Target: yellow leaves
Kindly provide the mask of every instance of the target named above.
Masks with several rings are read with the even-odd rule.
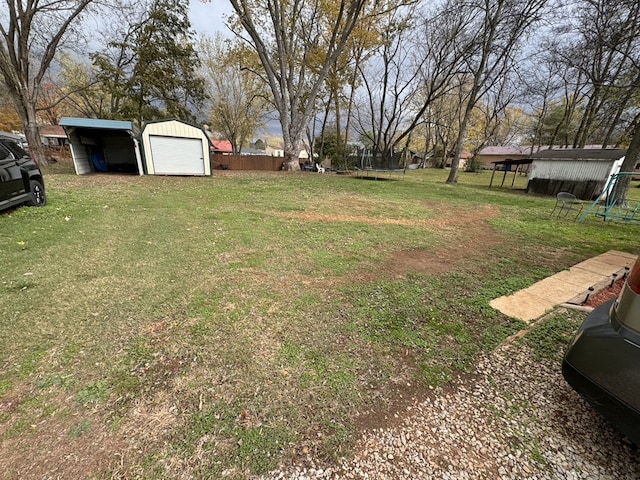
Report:
[[[13,106],[8,102],[0,102],[0,130],[10,132],[15,130],[20,132],[22,129],[22,124],[20,119]]]

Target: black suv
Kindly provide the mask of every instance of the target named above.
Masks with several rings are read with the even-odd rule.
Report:
[[[41,172],[38,166],[16,142],[6,137],[0,137],[0,210],[26,203],[35,206],[44,206],[46,202],[44,184]]]
[[[606,418],[632,441],[640,447],[640,256],[627,278],[618,299],[607,302],[592,312],[583,323],[566,351],[562,366],[562,372],[568,383]]]

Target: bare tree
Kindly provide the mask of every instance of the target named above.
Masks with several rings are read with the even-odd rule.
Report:
[[[516,90],[513,80],[509,75],[504,75],[500,81],[493,86],[481,100],[477,102],[470,123],[469,133],[467,141],[471,150],[471,154],[475,156],[482,148],[490,144],[495,145],[507,145],[520,131],[519,119],[520,111],[510,107],[516,97]]]
[[[31,153],[37,161],[47,164],[38,131],[37,116],[37,108],[42,81],[66,35],[70,32],[80,16],[94,0],[52,0],[45,2],[38,0],[5,0],[6,10],[0,14],[0,31],[3,41],[0,45],[0,71],[22,122]]]
[[[616,4],[621,10],[619,14],[624,18],[632,18],[635,20],[617,23],[622,27],[615,33],[623,39],[620,43],[623,47],[617,47],[618,53],[622,54],[628,60],[632,77],[630,78],[636,79],[631,83],[626,85],[622,84],[622,88],[630,89],[636,96],[640,91],[640,37],[639,33],[640,25],[640,4],[634,0],[622,0]],[[621,172],[632,172],[635,166],[640,163],[640,114],[635,114],[633,122],[631,126],[633,132],[630,144],[621,168]],[[618,187],[617,200],[618,204],[625,201],[631,178],[630,176],[625,179],[620,189]],[[627,41],[631,43],[632,48],[625,48],[628,44]]]
[[[299,169],[298,156],[307,127],[314,113],[316,98],[332,66],[343,50],[351,33],[361,16],[367,0],[335,0],[328,2],[307,2],[300,0],[230,0],[239,24],[246,31],[247,38],[236,28],[236,34],[245,39],[257,53],[263,68],[265,80],[269,85],[282,129],[286,168],[293,170]]]
[[[552,37],[543,44],[545,63],[553,65],[563,86],[564,95],[555,97],[549,105],[556,105],[547,113],[554,115],[558,113],[557,105],[562,104],[565,113],[556,121],[555,131],[549,140],[550,145],[557,144],[574,147],[583,147],[589,143],[597,143],[606,146],[620,143],[626,127],[633,116],[634,100],[640,87],[640,76],[633,64],[638,58],[640,26],[640,5],[634,1],[581,0],[565,7],[562,23],[555,26]],[[542,118],[543,122],[548,125],[550,120]]]
[[[373,146],[374,155],[383,166],[389,164],[399,133],[408,129],[415,98],[419,91],[419,82],[420,68],[425,59],[414,55],[409,39],[416,33],[410,19],[415,16],[415,11],[410,10],[396,10],[378,20],[385,25],[381,30],[382,41],[378,53],[372,57],[367,64],[360,66],[360,75],[363,80],[363,97],[356,108],[357,129],[361,137]]]
[[[465,52],[454,40],[462,33],[468,19],[458,14],[452,15],[450,11],[427,10],[418,16],[414,9],[396,10],[385,18],[386,29],[382,30],[382,42],[377,55],[372,56],[368,63],[360,67],[364,87],[365,99],[358,108],[357,115],[358,128],[361,136],[368,139],[383,162],[387,162],[393,151],[405,147],[414,130],[420,126],[441,125],[449,123],[435,116],[437,100],[460,87],[460,68]]]
[[[536,46],[534,55],[527,62],[524,70],[519,77],[521,86],[520,93],[523,103],[528,106],[529,127],[526,135],[531,144],[531,154],[544,143],[543,134],[547,117],[557,100],[564,84],[561,73],[564,67],[553,60],[552,56],[547,53],[547,44],[545,38]]]
[[[458,41],[471,46],[470,53],[465,60],[465,66],[470,84],[469,96],[463,114],[450,172],[447,183],[456,183],[461,154],[471,115],[476,104],[507,71],[512,68],[515,61],[515,55],[529,29],[541,18],[548,0],[449,0],[447,4],[448,8],[462,12],[475,20],[468,24],[465,34],[458,37]]]
[[[640,116],[637,112],[637,101],[640,96],[640,4],[635,0],[621,0],[614,2],[606,0],[582,0],[573,4],[567,16],[576,19],[560,32],[563,36],[562,41],[555,40],[556,48],[551,49],[558,63],[564,65],[573,85],[573,98],[566,104],[565,117],[580,114],[580,122],[575,129],[571,146],[582,147],[588,142],[598,142],[605,147],[611,143],[619,144],[626,134],[632,138],[621,171],[630,173],[640,160]],[[623,202],[627,192],[628,184],[617,189],[618,201]]]
[[[255,54],[242,46],[229,44],[219,35],[212,39],[204,39],[200,44],[200,53],[208,80],[209,94],[211,106],[210,111],[210,123],[212,130],[220,134],[231,143],[234,154],[239,154],[244,144],[264,122],[265,116],[268,106],[264,84],[259,77],[248,68],[252,62],[250,57]]]
[[[631,96],[626,94],[640,88],[639,80],[632,64],[634,59],[640,58],[636,50],[640,47],[638,37],[640,33],[640,5],[636,2],[623,1],[619,2],[610,2],[606,0],[584,0],[575,13],[579,20],[578,29],[579,39],[566,57],[568,62],[576,58],[583,60],[577,66],[589,83],[590,90],[581,121],[574,140],[574,147],[584,147],[593,132],[599,130],[602,124],[609,126],[618,116],[616,112],[625,109]]]

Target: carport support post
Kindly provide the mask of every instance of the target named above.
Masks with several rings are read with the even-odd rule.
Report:
[[[514,186],[518,171],[520,169],[520,165],[517,165],[515,170],[514,175],[511,186],[513,188]]]
[[[489,187],[491,187],[493,182],[496,169],[496,165],[494,162],[494,165],[491,178]]]
[[[501,187],[505,186],[504,185],[504,184],[506,177],[507,172],[506,167],[506,165],[504,165],[504,171],[503,178],[501,183]]]

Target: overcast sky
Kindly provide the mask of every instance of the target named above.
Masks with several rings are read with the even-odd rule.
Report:
[[[223,35],[227,36],[231,35],[229,31],[224,24],[224,17],[232,12],[232,8],[228,0],[211,0],[207,2],[203,2],[200,0],[190,0],[190,20],[192,24],[192,28],[199,34],[205,34],[212,37],[216,31],[220,31]]]

